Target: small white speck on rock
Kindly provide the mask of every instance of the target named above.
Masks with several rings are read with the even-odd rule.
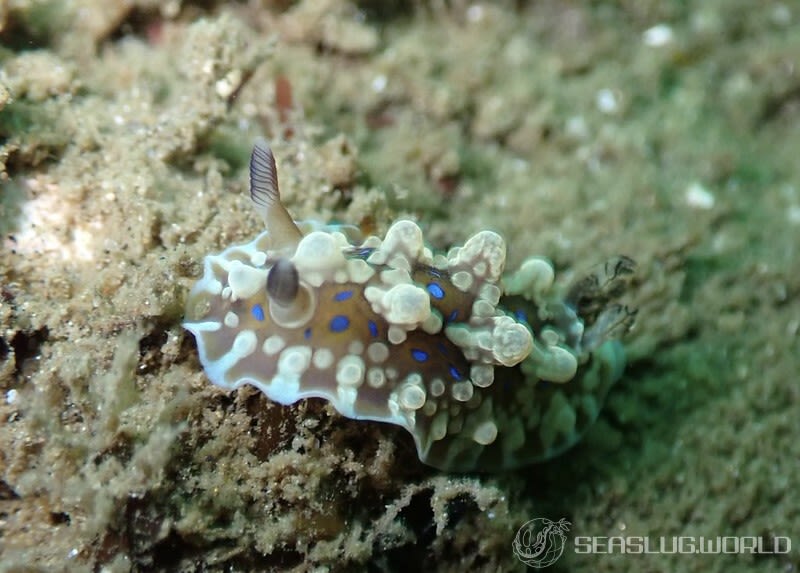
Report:
[[[701,184],[697,182],[692,182],[687,188],[685,192],[685,200],[688,206],[695,209],[707,210],[713,208],[715,203],[715,196]]]
[[[9,405],[16,403],[18,398],[18,391],[15,389],[11,389],[6,392],[5,396],[6,402]]]
[[[658,24],[646,30],[642,36],[643,43],[647,46],[652,47],[662,47],[667,45],[672,42],[674,36],[672,28],[665,24]]]

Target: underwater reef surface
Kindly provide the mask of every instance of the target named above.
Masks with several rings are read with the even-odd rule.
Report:
[[[0,571],[340,571],[351,570],[524,571],[511,546],[519,527],[533,518],[567,519],[571,526],[556,571],[793,571],[800,568],[800,387],[797,380],[800,319],[800,129],[800,10],[792,2],[728,0],[676,2],[527,2],[399,1],[127,2],[17,0],[0,5],[0,553]],[[440,473],[419,462],[412,440],[402,428],[344,418],[319,399],[281,407],[251,387],[228,393],[211,384],[202,370],[193,337],[181,328],[187,295],[202,273],[203,256],[252,239],[264,228],[247,197],[249,153],[258,136],[269,138],[280,167],[282,199],[297,219],[349,224],[381,237],[397,218],[415,219],[433,249],[444,250],[487,228],[505,237],[510,269],[535,254],[549,257],[564,285],[615,254],[629,255],[638,263],[629,303],[639,309],[634,330],[624,338],[629,365],[582,442],[559,457],[508,473]],[[791,539],[789,553],[716,555],[589,553],[574,551],[573,536],[616,537],[752,537],[771,549],[775,539]]]

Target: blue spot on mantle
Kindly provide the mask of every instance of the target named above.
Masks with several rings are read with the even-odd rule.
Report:
[[[343,301],[347,300],[351,298],[353,294],[353,290],[345,290],[347,291],[342,291],[335,294],[334,296],[334,300],[337,301]]]
[[[375,322],[369,319],[368,324],[369,331],[372,337],[377,337],[378,335],[378,330],[377,326]]]
[[[252,307],[251,312],[252,316],[258,321],[264,321],[265,317],[263,308],[260,304],[256,304]]]
[[[440,300],[440,299],[444,298],[445,294],[441,286],[438,283],[432,282],[427,285],[427,289],[431,296],[436,299]]]
[[[414,360],[418,362],[423,362],[427,361],[429,356],[427,352],[423,350],[415,348],[411,350],[411,354]]]
[[[452,378],[453,378],[457,381],[461,381],[462,380],[462,376],[461,374],[456,367],[451,364],[450,366],[449,364],[449,372]]]
[[[350,322],[349,318],[343,315],[336,315],[330,320],[329,327],[332,332],[342,332],[346,330],[349,326]]]

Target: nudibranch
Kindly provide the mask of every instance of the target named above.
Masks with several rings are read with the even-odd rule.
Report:
[[[304,233],[281,204],[275,159],[266,141],[256,142],[250,159],[250,196],[267,229],[250,242],[204,258],[204,273],[188,296],[185,327],[195,335],[202,365],[211,382],[229,391],[247,383],[260,389],[272,400],[285,405],[313,396],[328,400],[340,414],[355,419],[393,423],[411,432],[421,461],[447,471],[483,471],[511,468],[550,457],[573,445],[596,417],[608,389],[622,374],[625,359],[618,338],[631,324],[635,313],[616,303],[634,266],[627,257],[614,258],[560,293],[551,263],[540,257],[529,258],[514,272],[503,275],[507,249],[501,235],[482,230],[445,254],[434,254],[425,244],[420,226],[408,219],[393,223],[385,236],[351,242],[341,226],[312,226]]]

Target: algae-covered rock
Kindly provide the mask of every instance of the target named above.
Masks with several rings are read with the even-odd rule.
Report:
[[[526,570],[511,546],[519,527],[538,516],[571,523],[556,570],[788,571],[800,567],[795,546],[800,543],[796,376],[799,194],[796,59],[800,38],[795,7],[787,2],[441,2],[390,3],[383,12],[372,2],[122,2],[17,0],[0,4],[0,564],[0,571]],[[432,249],[445,250],[486,229],[504,237],[511,270],[536,254],[548,256],[561,291],[619,253],[638,261],[630,305],[639,309],[635,328],[625,340],[628,366],[580,443],[559,457],[517,472],[486,476],[436,473],[420,464],[413,442],[403,430],[343,417],[317,400],[282,407],[247,387],[228,393],[208,383],[192,340],[180,327],[189,290],[201,275],[203,256],[252,239],[264,226],[247,200],[247,156],[257,136],[271,140],[281,175],[281,196],[294,217],[383,236],[396,219],[414,220]],[[792,551],[736,555],[576,553],[573,537],[751,537],[772,548],[775,540],[791,539]],[[555,387],[549,399],[547,441],[569,433],[573,411],[593,411],[598,404]],[[525,403],[531,424],[540,422],[535,404]]]

